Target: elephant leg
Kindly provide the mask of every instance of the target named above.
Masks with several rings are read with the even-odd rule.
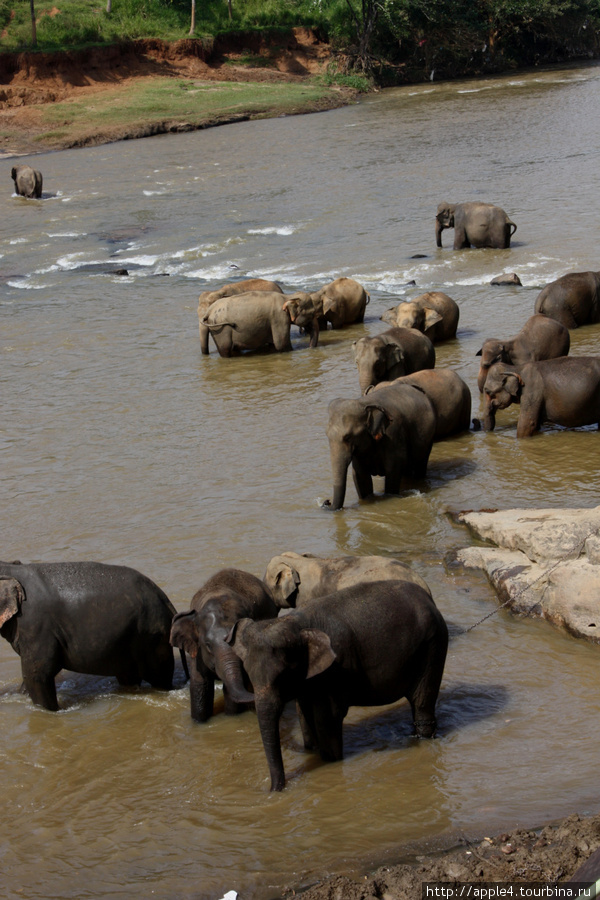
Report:
[[[539,429],[541,416],[541,404],[522,403],[517,424],[517,438],[533,436]]]
[[[455,227],[455,231],[453,249],[458,250],[468,248],[470,247],[470,243],[469,239],[466,234],[465,229],[461,227]]]
[[[213,716],[214,700],[214,676],[209,673],[204,674],[198,670],[197,665],[192,664],[190,671],[190,694],[191,716],[195,721],[202,722],[206,721]]]
[[[315,731],[312,705],[306,702],[302,703],[299,699],[296,704],[298,716],[303,737],[304,748],[309,751],[316,751],[318,747]]]
[[[164,690],[171,690],[173,685],[174,664],[173,649],[165,638],[155,643],[146,655],[141,668],[143,680],[147,681],[154,688]]]
[[[201,352],[204,356],[209,354],[209,329],[205,325],[199,324],[199,331],[201,346]]]
[[[50,672],[40,672],[38,666],[30,666],[26,663],[22,665],[22,671],[23,683],[26,691],[29,695],[34,705],[44,708],[50,711],[58,711],[59,707],[57,699],[55,681],[55,674],[50,674]]]
[[[354,483],[359,499],[363,499],[373,494],[373,480],[369,471],[357,460],[353,457],[352,462],[352,471]]]
[[[347,710],[339,708],[333,699],[326,695],[314,704],[314,724],[320,756],[324,762],[333,762],[343,759],[343,720]]]
[[[399,494],[401,485],[402,475],[402,469],[398,467],[386,473],[385,477],[384,488],[386,494]]]

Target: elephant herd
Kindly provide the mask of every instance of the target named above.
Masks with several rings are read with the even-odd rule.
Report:
[[[24,688],[37,706],[57,711],[55,676],[63,669],[116,678],[121,685],[148,684],[170,690],[174,671],[173,647],[179,649],[185,674],[190,676],[190,717],[201,723],[213,716],[215,680],[223,682],[224,712],[234,715],[254,704],[274,791],[286,785],[278,724],[286,703],[295,699],[305,748],[319,753],[324,761],[343,757],[342,724],[350,706],[375,706],[408,698],[417,737],[432,737],[436,728],[435,708],[446,659],[449,632],[425,582],[402,562],[382,557],[340,557],[328,559],[287,551],[268,561],[263,579],[233,567],[216,573],[194,595],[187,611],[178,613],[164,592],[147,577],[130,568],[90,562],[0,563],[0,633],[20,656]],[[373,494],[373,476],[384,476],[386,493],[399,494],[405,479],[423,479],[433,443],[471,428],[471,393],[465,382],[450,368],[436,368],[435,343],[456,338],[460,308],[446,293],[431,291],[386,311],[381,318],[390,328],[352,342],[361,396],[331,400],[327,427],[333,479],[333,498],[323,504],[335,510],[343,507],[349,466],[359,499]],[[531,435],[546,421],[570,427],[600,423],[600,357],[569,357],[571,328],[600,321],[600,272],[571,273],[546,286],[537,297],[534,313],[515,337],[484,340],[477,384],[485,399],[484,429],[494,429],[496,410],[520,403],[517,437]],[[314,292],[284,294],[276,282],[250,278],[200,295],[198,309],[201,352],[208,355],[210,337],[223,358],[253,349],[291,350],[290,329],[295,324],[316,348],[321,330],[363,322],[369,295],[359,283],[344,276]],[[516,227],[500,208],[481,203],[441,204],[436,217],[436,241],[440,247],[443,228],[455,227],[455,247],[508,247]],[[12,170],[17,191],[38,190],[24,181],[18,167]]]

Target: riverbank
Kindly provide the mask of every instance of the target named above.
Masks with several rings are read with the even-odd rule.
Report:
[[[172,43],[150,40],[50,55],[41,53],[6,54],[0,57],[0,156],[9,157],[95,145],[165,133],[179,133],[237,121],[329,110],[355,101],[359,91],[353,86],[333,82],[327,73],[333,57],[329,45],[321,41],[310,29],[293,28],[284,41],[260,37],[220,44],[207,53],[199,41],[183,40]]]

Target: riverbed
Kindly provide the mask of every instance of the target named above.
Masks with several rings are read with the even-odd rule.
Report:
[[[480,413],[477,351],[485,338],[514,335],[532,313],[536,295],[546,283],[569,271],[597,269],[597,201],[600,190],[600,67],[586,66],[476,81],[413,86],[381,91],[346,109],[30,157],[45,177],[41,202],[11,196],[10,159],[1,162],[5,197],[0,248],[1,371],[4,416],[0,433],[2,558],[32,560],[91,559],[134,566],[156,581],[182,610],[200,585],[222,566],[236,566],[262,576],[269,558],[285,549],[327,555],[374,553],[401,559],[425,578],[453,634],[438,706],[439,737],[415,745],[407,705],[351,711],[345,727],[345,761],[327,766],[304,750],[293,709],[286,712],[281,729],[288,786],[273,796],[254,714],[193,724],[180,667],[174,692],[118,689],[114,681],[66,673],[58,679],[61,713],[39,711],[20,692],[20,660],[4,640],[0,645],[0,705],[4,840],[0,855],[6,897],[216,899],[234,888],[244,900],[266,900],[329,873],[359,871],[362,862],[517,826],[531,827],[568,814],[600,811],[596,748],[600,737],[598,648],[571,639],[538,620],[498,613],[467,634],[460,633],[494,610],[498,602],[484,575],[452,566],[450,553],[474,540],[452,515],[467,508],[597,506],[598,430],[546,428],[532,440],[516,441],[516,407],[499,414],[495,433],[472,432],[435,445],[424,485],[359,503],[350,478],[344,511],[322,508],[332,489],[326,429],[328,401],[360,394],[351,341],[386,329],[379,317],[390,306],[428,290],[445,290],[461,307],[457,339],[436,346],[437,366],[452,366],[472,388],[474,416]],[[295,330],[291,354],[249,354],[232,360],[200,355],[196,309],[198,293],[236,278],[258,276],[277,280],[286,292],[320,287],[342,274],[358,279],[371,295],[364,324],[322,334],[316,350]],[[452,251],[452,231],[435,247],[434,216],[439,201],[479,200],[498,203],[519,226],[510,250]],[[572,354],[600,355],[600,325],[571,332]],[[490,286],[494,275],[517,272],[524,286]]]

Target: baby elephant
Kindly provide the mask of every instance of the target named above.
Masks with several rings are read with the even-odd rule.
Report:
[[[239,569],[229,568],[217,572],[199,589],[192,599],[189,611],[177,614],[173,620],[170,638],[172,645],[189,654],[194,661],[190,671],[190,688],[191,716],[195,721],[204,722],[213,715],[215,677],[219,678],[224,686],[225,714],[235,714],[244,710],[253,699],[246,690],[243,669],[239,659],[225,641],[225,637],[239,618],[263,619],[277,617],[278,609],[268,588],[260,579]]]
[[[279,725],[285,704],[294,698],[297,702],[305,749],[318,751],[325,762],[343,759],[343,722],[350,706],[375,706],[393,703],[406,696],[411,706],[416,736],[433,738],[436,728],[435,708],[444,668],[448,642],[448,627],[428,592],[418,585],[404,581],[375,582],[357,585],[312,601],[276,620],[256,622],[246,618],[236,623],[227,638],[234,652],[239,656],[254,687],[256,711],[271,777],[271,790],[281,791],[285,784]]]
[[[380,556],[347,556],[328,558],[319,557],[309,553],[300,554],[292,551],[286,551],[272,558],[268,564],[263,580],[270,590],[277,605],[282,608],[293,608],[302,606],[314,599],[363,582],[398,580],[416,583],[430,594],[429,588],[424,580],[408,566],[396,559]]]
[[[517,437],[532,436],[545,421],[567,427],[578,427],[600,423],[600,357],[581,357],[565,356],[554,359],[531,362],[519,367],[497,363],[489,369],[484,388],[485,410],[484,428],[488,431],[495,428],[495,414],[497,409],[505,409],[515,402],[521,405],[517,427]]]
[[[52,711],[59,709],[54,678],[63,669],[99,676],[114,675],[122,685],[138,685],[143,679],[156,688],[171,689],[174,666],[173,651],[169,643],[169,632],[176,610],[162,590],[148,578],[131,568],[90,562],[59,562],[34,564],[0,563],[0,632],[20,656],[24,685],[34,704]]]
[[[434,368],[436,358],[435,349],[430,339],[415,328],[394,327],[380,334],[361,338],[352,345],[359,376],[359,382],[362,393],[365,393],[369,386],[375,385],[382,381],[391,381],[401,376],[428,368]]]
[[[528,319],[519,333],[511,338],[501,341],[494,338],[486,339],[476,355],[481,357],[480,367],[477,380],[479,391],[483,392],[485,381],[490,367],[498,362],[519,366],[532,361],[549,359],[567,355],[570,348],[570,335],[568,329],[559,322],[540,314],[535,314]]]
[[[43,181],[42,174],[28,165],[19,165],[12,168],[11,172],[11,176],[14,182],[15,190],[16,194],[29,198],[42,198],[42,185]]]
[[[456,302],[447,294],[437,291],[431,291],[388,310],[379,318],[392,326],[414,328],[422,332],[434,343],[455,338],[459,319],[459,308]]]

